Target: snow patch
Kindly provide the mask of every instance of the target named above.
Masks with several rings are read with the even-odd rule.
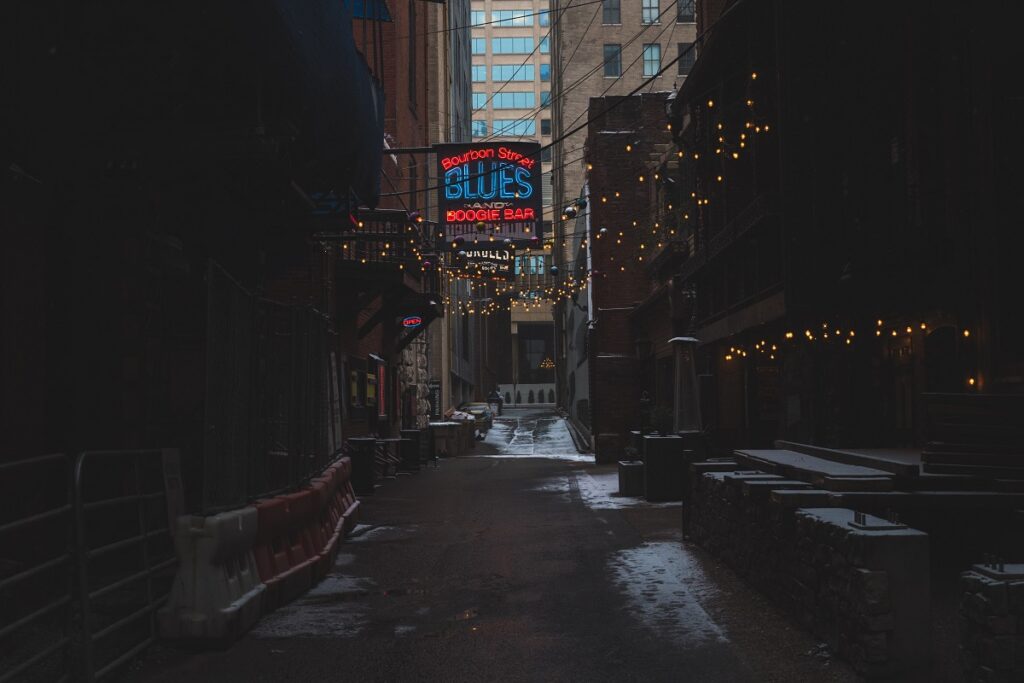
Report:
[[[618,476],[617,471],[592,473],[580,471],[575,474],[581,498],[591,509],[619,509],[635,507],[681,507],[681,502],[669,502],[651,503],[640,497],[620,496],[618,492]]]
[[[317,637],[352,637],[358,635],[366,625],[369,608],[364,599],[374,590],[375,584],[371,579],[341,575],[330,575],[304,595],[263,618],[252,631],[253,636],[260,638]]]
[[[491,429],[486,434],[484,442],[498,452],[494,454],[474,456],[487,458],[532,457],[593,463],[593,456],[578,453],[564,418],[496,418]]]
[[[702,606],[701,602],[713,596],[716,591],[703,573],[695,559],[680,542],[649,542],[637,547],[620,551],[611,557],[608,564],[609,570],[615,582],[626,595],[630,611],[644,626],[680,644],[688,646],[729,642],[725,631]]]

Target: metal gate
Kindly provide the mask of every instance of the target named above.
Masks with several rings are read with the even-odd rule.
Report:
[[[74,479],[74,501],[78,600],[82,631],[81,674],[86,682],[101,679],[135,656],[157,638],[156,612],[168,598],[177,562],[171,523],[182,511],[178,471],[178,453],[172,450],[84,451],[76,460]]]
[[[181,481],[177,450],[82,452],[73,463],[62,453],[0,465],[0,493],[9,494],[5,487],[20,487],[20,496],[4,495],[5,507],[19,512],[0,516],[0,639],[0,682],[100,681],[151,644],[157,635],[155,614],[169,594],[177,562],[170,525],[182,512]]]
[[[70,461],[65,454],[53,454],[36,458],[0,464],[0,616],[0,683],[69,680],[72,663],[74,557]]]

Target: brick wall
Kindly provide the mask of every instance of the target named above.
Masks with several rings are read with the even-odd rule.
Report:
[[[631,97],[611,111],[591,121],[587,139],[590,185],[592,278],[594,328],[589,349],[590,373],[590,395],[596,458],[600,463],[620,459],[628,430],[639,426],[639,398],[645,386],[636,354],[636,336],[630,324],[629,313],[650,294],[655,284],[636,257],[643,236],[640,232],[649,224],[655,161],[671,140],[667,127],[664,93]],[[591,98],[590,112],[601,112],[619,98]],[[637,143],[630,152],[626,152],[626,143]]]

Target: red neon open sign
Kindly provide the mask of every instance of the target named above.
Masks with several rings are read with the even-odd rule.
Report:
[[[402,322],[402,326],[406,328],[413,328],[417,327],[421,325],[423,321],[421,317],[416,315],[403,318]]]

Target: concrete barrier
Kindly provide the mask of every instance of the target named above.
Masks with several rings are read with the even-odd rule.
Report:
[[[302,538],[308,532],[302,525],[309,522],[291,511],[296,501],[289,495],[256,502],[255,506],[258,514],[257,533],[254,549],[254,555],[260,577],[267,587],[264,603],[265,611],[270,611],[290,601],[310,588],[313,582],[313,564],[316,558],[309,556]],[[304,495],[311,498],[311,493],[307,490]],[[299,513],[304,512],[301,501]]]
[[[211,516],[182,516],[177,519],[174,541],[180,562],[168,602],[157,614],[161,637],[175,639],[234,640],[246,632],[260,617],[265,586],[260,581],[253,553],[253,545],[257,532],[257,511],[253,506]]]

